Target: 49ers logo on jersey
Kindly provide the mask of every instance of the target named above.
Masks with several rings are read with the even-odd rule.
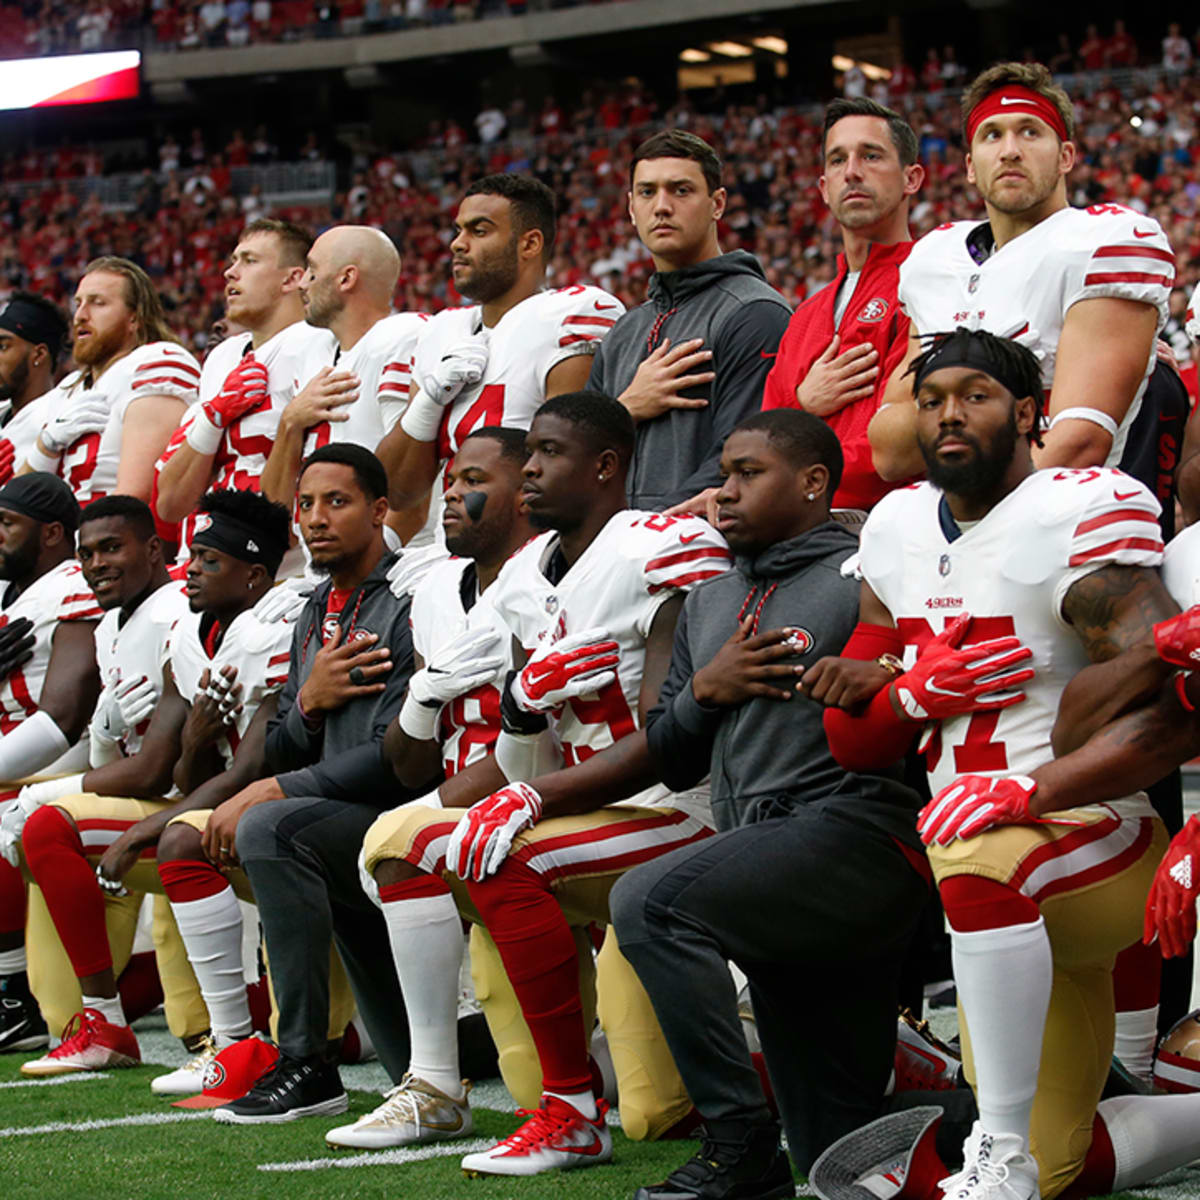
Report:
[[[801,656],[808,652],[815,645],[815,640],[811,632],[801,627],[789,627],[788,634],[785,644],[792,648],[796,655]]]
[[[889,309],[888,301],[880,297],[872,298],[863,308],[858,315],[858,321],[864,323],[878,323],[884,319]]]

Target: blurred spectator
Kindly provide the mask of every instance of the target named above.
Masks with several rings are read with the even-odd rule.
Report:
[[[1088,71],[1094,71],[1102,69],[1106,64],[1106,44],[1099,34],[1097,26],[1093,23],[1086,26],[1084,39],[1078,49],[1078,57],[1083,70]]]
[[[1180,24],[1172,21],[1168,28],[1168,32],[1162,43],[1162,66],[1169,74],[1180,74],[1186,72],[1191,68],[1193,56],[1191,48],[1186,38],[1182,36]]]
[[[842,80],[842,92],[844,97],[848,99],[856,99],[865,96],[867,89],[867,77],[861,68],[855,60],[844,73]]]
[[[1105,53],[1106,65],[1113,68],[1128,68],[1136,65],[1138,56],[1136,43],[1126,30],[1124,21],[1118,18],[1114,22],[1114,31],[1107,44]]]
[[[493,104],[489,104],[476,115],[474,123],[481,142],[487,144],[497,141],[506,129],[506,118],[499,108]]]
[[[1055,51],[1047,60],[1047,66],[1053,75],[1069,74],[1076,71],[1078,64],[1075,53],[1071,46],[1069,35],[1065,31],[1058,34]]]
[[[207,45],[215,47],[222,43],[227,14],[226,6],[223,0],[204,0],[198,11],[201,32]]]

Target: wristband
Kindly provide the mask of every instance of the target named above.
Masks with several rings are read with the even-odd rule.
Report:
[[[24,462],[32,471],[56,474],[61,460],[61,454],[52,454],[41,449],[41,443],[39,439],[29,451]]]
[[[432,442],[436,440],[446,409],[429,398],[419,389],[411,399],[400,421],[400,425],[404,432],[414,440],[421,442]]]
[[[399,716],[400,727],[408,736],[418,741],[430,741],[436,738],[442,704],[428,705],[418,700],[409,691],[405,697]]]
[[[187,430],[186,443],[198,453],[207,457],[217,454],[224,431],[212,422],[202,406]]]
[[[1111,415],[1101,410],[1090,407],[1079,406],[1066,408],[1057,413],[1050,422],[1049,429],[1053,429],[1061,420],[1072,419],[1088,421],[1099,426],[1115,438],[1118,432],[1118,424]]]
[[[305,709],[298,691],[295,703],[304,724],[310,731],[314,732],[320,729],[324,721],[323,715],[312,716]]]
[[[1177,698],[1185,711],[1192,713],[1196,711],[1196,707],[1187,696],[1186,685],[1189,676],[1189,672],[1177,671],[1174,677],[1173,683]]]
[[[545,714],[528,712],[519,706],[512,694],[512,682],[518,674],[517,670],[508,671],[501,693],[501,719],[502,729],[508,733],[518,735],[533,735],[541,732],[548,727],[548,720]]]

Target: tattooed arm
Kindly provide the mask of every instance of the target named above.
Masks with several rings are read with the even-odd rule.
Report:
[[[1061,698],[1051,742],[1059,757],[1083,745],[1099,730],[1121,716],[1153,703],[1174,670],[1157,657],[1151,627],[1179,611],[1153,568],[1108,565],[1078,580],[1068,591],[1063,604],[1063,617],[1071,624],[1093,663],[1070,681]]]

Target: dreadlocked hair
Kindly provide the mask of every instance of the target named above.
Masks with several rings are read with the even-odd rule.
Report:
[[[1036,355],[1027,347],[1007,337],[1001,337],[984,330],[972,330],[959,326],[954,330],[918,335],[924,349],[911,363],[904,376],[913,376],[913,397],[917,395],[920,379],[929,369],[936,369],[936,359],[952,350],[960,350],[968,346],[977,351],[991,369],[981,363],[981,370],[985,369],[1008,388],[1015,398],[1030,397],[1034,403],[1034,420],[1028,436],[1030,443],[1041,448],[1043,443],[1041,434],[1045,415],[1045,397],[1040,364]]]

